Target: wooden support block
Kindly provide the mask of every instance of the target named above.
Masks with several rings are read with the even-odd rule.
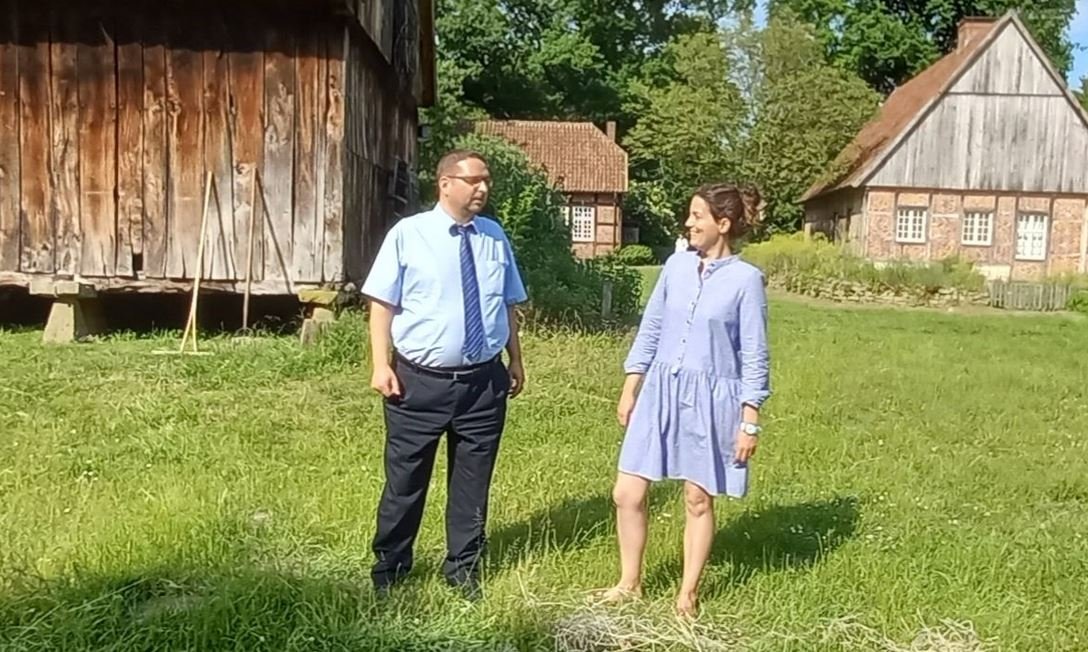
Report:
[[[105,324],[98,300],[93,298],[81,298],[73,296],[60,296],[53,303],[43,335],[43,344],[62,344],[82,340],[92,335],[103,332]]]
[[[300,341],[303,346],[311,345],[316,343],[321,333],[327,325],[327,323],[319,322],[312,319],[306,319],[303,323],[300,335]]]
[[[298,297],[305,305],[305,311],[306,317],[302,325],[300,336],[300,340],[303,345],[309,345],[315,343],[328,325],[335,321],[336,315],[334,308],[340,295],[334,290],[307,289],[298,291]]]
[[[98,297],[94,285],[72,280],[58,280],[46,277],[31,278],[29,290],[31,295],[71,298],[90,299]]]
[[[308,304],[314,304],[324,306],[330,306],[335,304],[339,295],[337,291],[333,290],[311,289],[304,289],[297,292],[300,302]]]
[[[310,319],[316,322],[323,323],[330,323],[335,321],[336,316],[334,311],[328,307],[320,306],[315,306],[311,312]]]

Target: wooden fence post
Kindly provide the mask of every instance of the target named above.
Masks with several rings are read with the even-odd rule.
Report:
[[[608,318],[611,316],[612,308],[612,301],[613,287],[611,281],[604,281],[602,285],[602,297],[601,314],[603,318]]]

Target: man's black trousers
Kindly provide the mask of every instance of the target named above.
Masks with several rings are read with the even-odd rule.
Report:
[[[376,560],[371,573],[376,586],[385,587],[402,578],[413,566],[413,548],[419,530],[437,449],[442,435],[446,433],[448,458],[446,520],[447,555],[442,572],[451,583],[460,584],[477,580],[484,547],[490,485],[505,420],[510,381],[506,368],[498,357],[488,363],[454,371],[420,367],[396,355],[393,365],[402,390],[399,398],[386,399],[384,409],[386,429],[385,466],[386,480],[377,515],[377,531],[372,545]]]

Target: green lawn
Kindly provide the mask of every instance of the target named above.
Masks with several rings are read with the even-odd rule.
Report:
[[[657,281],[661,271],[661,266],[645,266],[636,268],[640,275],[642,295],[641,298],[643,306],[648,301],[649,295]]]
[[[718,504],[719,537],[706,580],[702,628],[684,629],[669,617],[678,571],[683,515],[676,485],[661,485],[653,496],[646,604],[621,613],[583,609],[584,591],[614,581],[616,564],[609,497],[620,436],[613,409],[628,337],[527,336],[530,388],[513,405],[493,492],[488,597],[477,605],[463,603],[440,583],[444,465],[437,468],[413,580],[389,603],[375,603],[368,586],[369,545],[382,475],[382,432],[379,402],[369,390],[358,319],[347,319],[321,347],[302,352],[291,338],[207,343],[215,356],[182,358],[151,354],[177,342],[121,337],[91,345],[42,349],[35,331],[0,335],[0,649],[534,650],[605,649],[574,645],[606,630],[663,642],[659,649],[837,650],[1075,650],[1088,648],[1088,320],[1057,316],[950,315],[936,312],[838,309],[775,299],[771,305],[774,390],[749,500]]]

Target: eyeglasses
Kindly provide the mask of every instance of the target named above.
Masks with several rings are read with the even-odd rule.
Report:
[[[478,186],[485,182],[489,185],[488,186],[492,185],[492,180],[490,176],[470,176],[448,175],[444,175],[449,178],[458,179],[463,181],[473,186]]]

